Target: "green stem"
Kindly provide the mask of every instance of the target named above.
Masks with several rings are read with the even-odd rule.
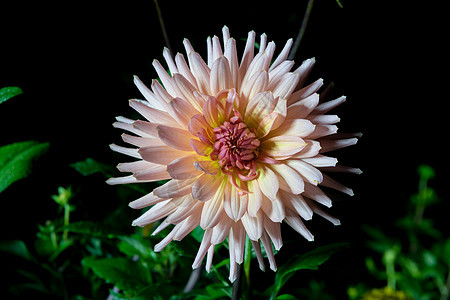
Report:
[[[160,23],[161,29],[166,46],[169,50],[171,54],[172,52],[171,47],[169,41],[168,35],[166,30],[162,14],[158,1],[159,0],[154,0],[155,6],[157,11],[158,17]]]
[[[70,216],[70,206],[67,204],[65,204],[64,207],[64,225],[66,228],[69,224]],[[66,229],[64,229],[63,235],[63,239],[65,242],[68,238],[68,230]]]
[[[297,36],[293,46],[289,54],[288,59],[289,60],[294,60],[295,57],[300,44],[304,34],[305,33],[308,22],[312,9],[314,1],[315,0],[309,0],[307,6],[300,29]]]

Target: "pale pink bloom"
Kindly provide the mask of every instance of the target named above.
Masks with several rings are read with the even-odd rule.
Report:
[[[204,231],[204,235],[192,267],[199,268],[206,254],[206,270],[210,270],[215,246],[228,238],[230,259],[230,281],[235,281],[238,265],[243,262],[245,240],[248,235],[256,252],[260,268],[265,269],[260,244],[264,246],[272,270],[277,270],[271,244],[278,250],[282,245],[280,225],[283,221],[311,242],[314,238],[302,221],[311,219],[315,212],[335,225],[341,224],[339,220],[329,215],[322,207],[331,207],[331,199],[320,189],[321,185],[353,196],[353,191],[332,179],[323,171],[361,173],[359,169],[336,165],[337,160],[323,153],[356,144],[358,134],[338,134],[336,124],[340,120],[337,116],[326,113],[346,100],[344,96],[320,105],[318,91],[324,80],[319,79],[305,86],[306,80],[315,62],[315,58],[306,60],[296,69],[293,62],[286,59],[293,41],[289,39],[278,56],[274,58],[275,44],[267,41],[266,34],[261,35],[259,52],[255,53],[255,33],[250,31],[240,64],[238,60],[235,40],[230,37],[228,27],[223,27],[223,48],[218,37],[207,38],[207,62],[203,60],[186,38],[184,42],[188,60],[179,52],[174,59],[166,48],[163,55],[170,73],[155,59],[153,65],[161,81],[153,80],[150,89],[135,76],[135,84],[146,100],[131,99],[129,104],[147,120],[133,120],[120,116],[113,125],[134,134],[122,134],[123,141],[135,147],[129,148],[111,144],[112,150],[134,157],[135,161],[119,164],[118,169],[123,172],[132,172],[129,176],[108,179],[108,184],[123,184],[171,179],[167,183],[155,189],[150,193],[130,203],[131,207],[137,209],[153,206],[132,224],[140,227],[164,219],[153,234],[173,224],[173,230],[155,247],[155,251],[160,251],[173,240],[179,241],[199,225]]]

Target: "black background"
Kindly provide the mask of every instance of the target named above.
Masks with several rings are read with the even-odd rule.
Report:
[[[316,57],[316,66],[311,77],[335,82],[334,97],[345,94],[348,100],[335,111],[341,118],[338,130],[346,132],[362,132],[363,136],[357,145],[335,153],[341,163],[361,168],[365,172],[361,176],[344,175],[338,178],[354,189],[355,197],[340,197],[330,211],[341,219],[342,225],[338,228],[313,220],[312,229],[318,243],[334,240],[349,240],[356,243],[364,241],[361,224],[369,224],[388,230],[394,221],[405,213],[409,195],[417,189],[417,166],[425,162],[436,169],[437,177],[432,182],[443,202],[426,213],[434,218],[438,228],[448,230],[448,191],[446,187],[448,166],[448,26],[444,3],[417,1],[343,1],[344,9],[331,0],[316,0],[306,32],[296,58],[297,64],[310,57]],[[13,185],[1,195],[0,224],[2,239],[26,239],[35,236],[36,225],[54,216],[55,207],[49,197],[57,192],[57,187],[76,183],[79,177],[68,164],[90,157],[114,166],[127,158],[113,155],[108,146],[112,142],[119,143],[121,132],[112,128],[115,116],[136,116],[128,104],[127,99],[141,98],[132,81],[132,75],[137,75],[148,85],[157,75],[150,65],[155,58],[163,62],[162,52],[164,43],[153,1],[144,3],[116,1],[99,4],[65,3],[51,4],[2,4],[0,18],[0,86],[20,86],[25,93],[0,105],[0,145],[30,139],[50,142],[50,151],[29,178]],[[242,53],[248,31],[255,30],[258,36],[265,32],[280,50],[288,38],[296,36],[306,7],[306,1],[230,1],[224,2],[180,1],[160,1],[173,52],[184,52],[182,40],[188,38],[196,50],[205,57],[207,36],[221,36],[222,25],[227,25],[238,44],[238,51]],[[107,206],[118,204],[109,200],[111,190],[100,178],[94,185],[99,187],[91,204],[99,214],[86,216],[98,222]],[[355,250],[352,255],[341,257],[343,267],[354,264],[363,266]],[[358,274],[349,274],[342,284],[357,280]]]

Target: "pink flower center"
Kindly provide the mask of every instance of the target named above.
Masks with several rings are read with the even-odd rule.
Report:
[[[230,175],[235,172],[241,180],[247,181],[256,178],[257,174],[256,170],[257,168],[256,159],[258,156],[258,147],[260,146],[260,142],[253,131],[243,122],[240,113],[234,110],[234,116],[228,121],[226,121],[221,125],[213,129],[214,139],[213,151],[210,155],[211,159],[218,160],[223,172]]]

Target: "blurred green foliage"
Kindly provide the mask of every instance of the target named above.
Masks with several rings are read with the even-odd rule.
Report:
[[[366,267],[371,274],[386,285],[386,289],[372,290],[363,284],[349,288],[348,293],[350,299],[381,299],[382,292],[390,299],[418,299],[422,300],[437,299],[448,299],[450,286],[450,238],[442,236],[441,231],[434,226],[434,220],[426,217],[426,209],[432,205],[438,204],[440,200],[433,188],[429,187],[429,181],[435,177],[434,169],[427,165],[420,165],[417,170],[419,177],[418,191],[410,197],[409,207],[405,215],[397,220],[395,225],[400,231],[400,236],[394,234],[395,231],[383,231],[379,229],[367,226],[364,228],[369,237],[367,245],[375,254],[366,258]]]

